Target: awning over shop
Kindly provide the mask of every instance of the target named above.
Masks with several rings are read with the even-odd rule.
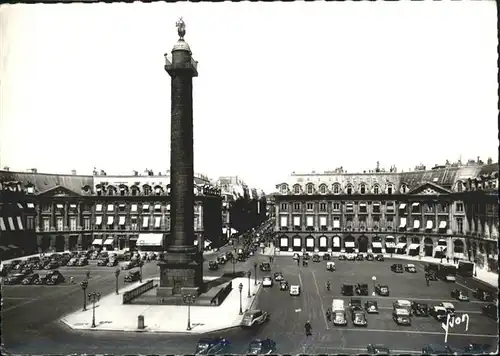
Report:
[[[333,228],[340,228],[340,221],[338,220],[334,220],[333,223]]]
[[[161,211],[161,204],[155,204],[154,210],[157,211]]]
[[[137,241],[137,246],[162,246],[163,244],[163,234],[159,233],[160,234],[156,234],[152,233],[154,234],[139,234],[139,237]]]
[[[420,248],[420,244],[411,244],[409,248],[411,249],[409,250],[415,250]]]
[[[405,203],[401,203],[399,206],[399,209],[405,209],[406,208],[406,204]]]
[[[446,229],[447,226],[447,222],[445,221],[440,221],[439,225],[439,229]]]
[[[4,218],[2,217],[0,217],[0,231],[6,231],[6,226],[4,220]]]
[[[35,204],[33,203],[29,203],[31,202],[27,203],[27,208],[32,209],[36,208],[35,207]]]
[[[11,231],[15,231],[16,230],[13,217],[8,217],[8,223]]]
[[[149,210],[149,204],[143,204],[142,208],[144,212],[145,211]]]
[[[382,243],[380,242],[372,242],[372,247],[375,248],[382,248]]]
[[[406,218],[402,217],[400,219],[400,224],[399,228],[406,228],[406,222],[407,224]]]
[[[119,225],[121,226],[125,225],[125,216],[120,216],[119,219]]]
[[[113,245],[114,241],[114,239],[112,238],[107,238],[104,243],[104,245]]]
[[[399,242],[396,247],[398,248],[396,249],[402,249],[407,247],[407,243],[403,242]]]
[[[70,204],[70,208],[72,209],[76,209],[77,208],[77,204]]]
[[[413,228],[415,229],[419,229],[420,227],[420,220],[414,220]]]
[[[412,204],[413,209],[414,208],[419,207],[420,203],[419,202],[415,202],[413,203]]]
[[[59,209],[63,209],[64,208],[63,204],[56,204],[56,208]]]
[[[354,248],[355,246],[355,242],[353,241],[346,241],[345,243],[345,247],[348,248]]]
[[[24,207],[21,203],[17,203],[17,205],[19,209],[23,209]]]
[[[155,218],[154,227],[156,228],[160,228],[161,226],[161,218],[160,216],[156,216]]]
[[[23,230],[24,229],[23,226],[22,220],[21,216],[17,216],[16,218],[18,225],[19,230]]]
[[[427,220],[426,225],[426,229],[431,230],[433,227],[433,221],[431,220]]]
[[[107,219],[107,225],[113,225],[114,219],[114,217],[112,216],[108,216]]]
[[[149,217],[145,216],[143,219],[143,228],[147,228],[149,225]]]
[[[442,252],[446,250],[446,246],[441,245],[437,245],[439,246],[436,246],[436,251]]]
[[[102,224],[102,216],[96,216],[96,222],[95,224],[99,226],[100,225]]]
[[[94,242],[93,240],[92,245],[102,245],[103,241],[102,239],[94,239]]]

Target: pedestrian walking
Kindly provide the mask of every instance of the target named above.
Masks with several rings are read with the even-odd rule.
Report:
[[[448,256],[446,257],[447,263],[449,263],[449,257]]]
[[[306,337],[312,336],[312,327],[310,321],[307,321],[304,326],[305,330]]]
[[[329,307],[326,312],[326,317],[328,322],[331,322],[331,319],[332,313]]]

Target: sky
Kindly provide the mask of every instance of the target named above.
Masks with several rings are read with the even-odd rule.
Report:
[[[202,3],[2,5],[0,9],[1,34],[0,51],[0,165],[20,172],[33,167],[43,172],[91,174],[94,167],[105,170],[109,174],[128,174],[146,169],[165,172],[170,164],[170,77],[164,70],[164,53],[170,52],[178,38],[175,22],[182,15],[186,24],[186,39],[198,64],[199,77],[193,79],[195,171],[216,179],[220,176],[238,175],[250,185],[270,192],[292,172],[326,171],[341,166],[351,173],[375,168],[377,162],[388,169],[392,164],[405,171],[421,163],[429,167],[449,161],[492,157],[497,162],[498,141],[496,5],[494,1],[469,2],[426,2]]]

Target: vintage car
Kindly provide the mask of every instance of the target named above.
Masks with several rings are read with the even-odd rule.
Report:
[[[226,260],[225,256],[218,256],[216,260],[218,261],[216,262],[220,265],[222,265],[226,264],[227,260]]]
[[[355,293],[358,295],[367,296],[368,294],[368,286],[367,284],[363,284],[358,283],[355,287]]]
[[[365,309],[367,313],[371,314],[375,314],[379,313],[378,305],[377,301],[374,301],[370,300],[365,302]]]
[[[357,254],[355,258],[357,261],[364,261],[364,257],[363,254]]]
[[[28,275],[22,280],[22,284],[25,285],[30,285],[34,284],[35,280],[39,278],[39,275],[37,273],[33,273],[33,274]]]
[[[135,267],[138,267],[139,265],[139,261],[137,260],[129,260],[131,261],[126,261],[126,262],[122,264],[121,269],[124,270],[129,270]]]
[[[482,301],[493,302],[494,299],[492,294],[486,290],[485,290],[481,288],[477,288],[473,293],[474,297]]]
[[[21,273],[16,273],[6,277],[4,280],[4,284],[8,285],[12,285],[21,284],[23,279],[27,276],[26,275]]]
[[[412,310],[411,306],[411,302],[408,300],[404,300],[400,299],[393,302],[393,310],[400,309],[405,309],[407,312],[409,316],[411,316]]]
[[[397,325],[411,326],[411,321],[410,314],[406,308],[394,308],[393,310],[392,317],[394,321]]]
[[[375,258],[376,261],[384,261],[384,256],[382,254],[378,254]]]
[[[360,310],[362,310],[362,303],[360,299],[355,299],[351,298],[349,304],[350,309],[351,307],[351,311]]]
[[[300,255],[298,253],[294,253],[293,258],[295,260],[300,260]]]
[[[109,267],[113,267],[118,265],[118,257],[114,258],[113,258],[109,260],[106,266]]]
[[[274,275],[274,280],[279,282],[280,280],[281,282],[284,278],[281,272],[275,272]]]
[[[332,261],[328,261],[326,264],[326,270],[329,271],[335,271],[335,262]]]
[[[210,271],[211,270],[218,270],[219,266],[217,262],[218,261],[209,261],[208,266]]]
[[[425,345],[422,349],[422,354],[425,355],[453,355],[455,354],[455,350],[453,350],[450,346],[441,344],[427,344],[429,345]]]
[[[263,272],[269,272],[271,271],[271,267],[270,263],[268,263],[264,262],[260,264],[260,270]]]
[[[412,313],[414,316],[418,316],[427,317],[429,314],[429,309],[427,304],[418,302],[412,302],[411,305]]]
[[[345,254],[340,254],[338,258],[339,261],[343,261],[348,259],[347,258]]]
[[[50,285],[56,285],[65,282],[65,279],[63,275],[57,270],[54,270],[50,272],[45,276],[46,278],[45,284]]]
[[[105,257],[100,259],[97,261],[97,266],[106,266],[109,261],[109,258]]]
[[[337,326],[346,326],[347,324],[347,319],[345,310],[334,310],[332,314],[333,322],[334,325]]]
[[[353,296],[354,294],[354,286],[349,284],[342,284],[341,289],[341,294],[345,296]]]
[[[265,287],[272,287],[273,285],[273,279],[269,276],[265,276],[263,279],[262,286]]]
[[[440,303],[440,306],[444,307],[449,314],[454,315],[455,313],[455,308],[453,304],[449,302],[444,302]]]
[[[49,262],[44,268],[46,270],[55,269],[59,267],[59,263],[56,261],[53,260]]]
[[[303,260],[309,260],[310,258],[310,257],[309,253],[305,252],[302,256]]]
[[[413,273],[417,273],[417,272],[416,268],[414,264],[406,264],[404,268],[406,272]]]
[[[276,353],[276,342],[268,338],[264,339],[258,339],[252,340],[249,344],[246,354],[255,355],[268,354],[272,354]]]
[[[356,259],[356,255],[352,253],[351,254],[347,254],[347,261],[355,261]]]
[[[327,261],[331,260],[331,254],[329,253],[324,253],[323,256],[323,260],[326,261]]]
[[[460,350],[456,353],[460,354],[475,355],[484,355],[491,354],[492,350],[492,345],[488,344],[484,344],[470,343],[461,350]]]
[[[321,260],[320,256],[318,254],[314,254],[312,258],[312,261],[315,262],[320,262]]]
[[[433,271],[427,271],[425,274],[426,278],[430,281],[437,281],[438,279],[437,274]]]
[[[438,305],[434,306],[429,310],[429,315],[436,319],[438,321],[446,321],[448,314],[447,310],[442,306]]]
[[[140,279],[140,271],[138,270],[132,270],[134,271],[129,271],[127,275],[124,278],[124,282],[128,282],[129,283],[137,281],[141,280]]]
[[[374,258],[373,254],[369,253],[368,253],[366,257],[366,260],[369,261],[373,261],[374,259]]]
[[[403,267],[403,265],[401,264],[392,264],[390,268],[392,272],[398,273],[402,273],[404,272]]]
[[[299,285],[291,285],[289,291],[290,296],[300,296],[301,290]]]
[[[288,282],[283,280],[283,281],[280,282],[280,290],[283,291],[287,291],[289,287],[289,286]]]
[[[231,342],[227,339],[220,337],[215,337],[213,338],[203,338],[198,341],[196,346],[195,355],[203,355],[224,354],[230,354]]]
[[[375,291],[378,295],[383,296],[389,296],[390,294],[389,288],[387,285],[377,284],[375,287]]]
[[[269,320],[269,315],[267,312],[260,310],[249,310],[244,313],[243,319],[240,325],[243,327],[253,327],[258,325],[262,325],[264,323]]]
[[[33,273],[33,269],[34,270],[32,265],[25,265],[25,266],[20,272],[21,274],[28,275]]]
[[[78,260],[76,265],[79,266],[85,266],[89,264],[88,261],[88,259],[86,258],[81,258]]]
[[[78,259],[74,257],[70,259],[66,265],[67,266],[69,267],[76,266],[76,265],[78,261]]]
[[[367,353],[370,355],[388,355],[391,353],[390,352],[389,348],[384,345],[380,344],[371,344],[367,345]]]
[[[456,299],[459,301],[468,301],[470,300],[468,294],[465,292],[461,290],[457,289],[453,289],[451,292],[451,297]]]
[[[366,327],[367,325],[367,321],[365,312],[361,309],[356,309],[351,312],[351,316],[352,320],[354,326],[361,326]]]

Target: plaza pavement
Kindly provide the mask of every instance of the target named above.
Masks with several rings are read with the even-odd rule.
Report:
[[[240,302],[240,294],[238,286],[241,282],[243,287],[241,297],[243,311],[250,309],[260,288],[261,284],[255,284],[255,279],[250,278],[250,284],[248,278],[234,278],[232,282],[232,290],[220,306],[190,306],[191,330],[187,330],[187,306],[152,305],[122,304],[122,297],[123,293],[136,287],[141,283],[135,283],[120,290],[118,295],[112,293],[100,299],[96,306],[96,328],[91,328],[92,312],[91,306],[85,311],[79,310],[66,316],[61,320],[72,329],[89,330],[161,332],[190,333],[198,334],[216,331],[239,326],[244,316],[239,314]],[[145,329],[138,329],[138,315],[144,316]],[[155,284],[159,283],[159,279],[153,279]],[[247,297],[250,286],[250,298]]]

